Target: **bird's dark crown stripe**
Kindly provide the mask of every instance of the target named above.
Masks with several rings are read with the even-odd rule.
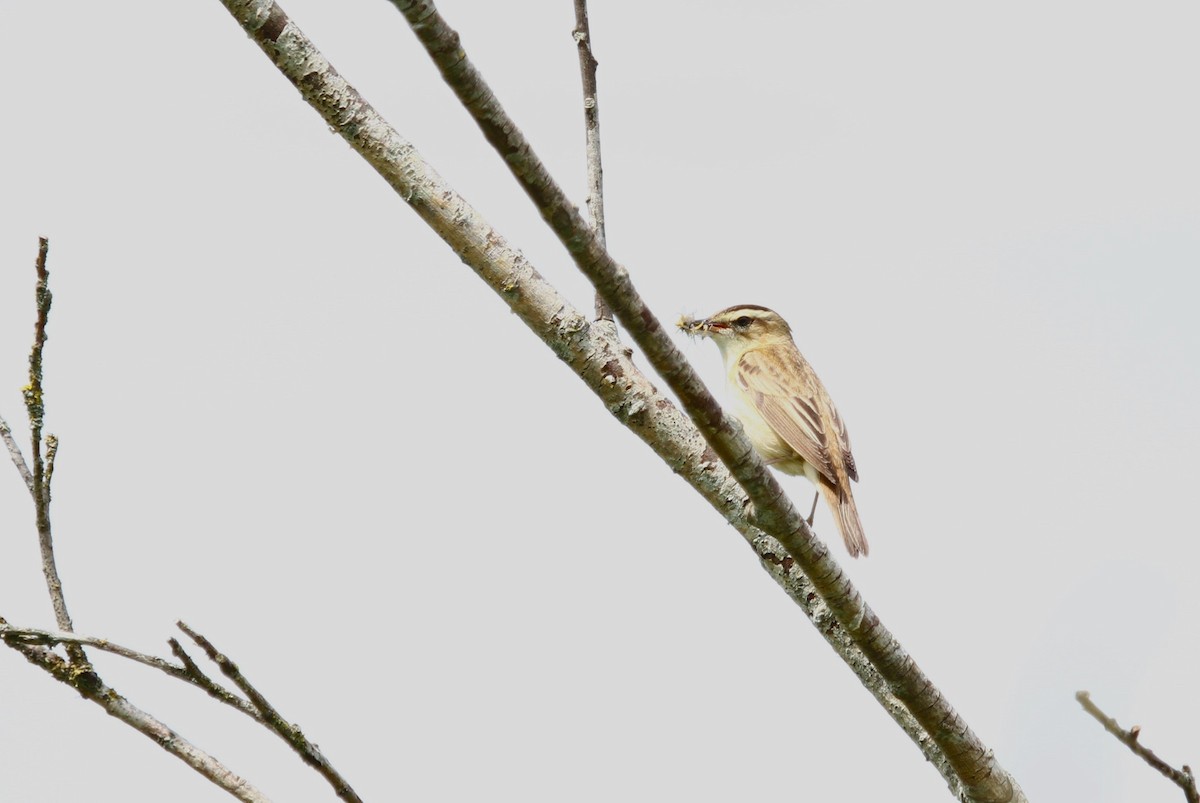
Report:
[[[736,311],[757,311],[775,314],[773,310],[763,306],[750,304],[744,304],[731,306],[721,311],[712,317],[715,317]]]

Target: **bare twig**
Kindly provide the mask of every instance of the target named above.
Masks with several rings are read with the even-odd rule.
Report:
[[[33,456],[35,480],[40,480],[41,446],[41,435],[44,422],[44,404],[42,384],[43,351],[47,336],[48,316],[53,297],[49,290],[47,262],[49,244],[48,238],[39,238],[39,251],[35,266],[37,278],[35,336],[29,359],[29,383],[23,390],[33,438]]]
[[[74,635],[56,565],[49,514],[51,498],[50,489],[59,442],[54,435],[45,436],[46,454],[42,455],[45,403],[43,383],[43,356],[52,297],[48,285],[48,239],[40,238],[36,269],[37,275],[35,336],[29,359],[29,384],[22,390],[31,427],[32,470],[27,466],[6,422],[0,421],[0,433],[33,498],[44,574],[59,632],[11,627],[0,617],[0,641],[24,655],[26,659],[101,708],[110,715],[132,727],[227,792],[246,803],[266,803],[267,797],[211,756],[196,747],[156,718],[135,706],[114,689],[106,685],[88,661],[82,646],[86,644],[156,668],[172,676],[186,678],[183,667],[103,640]],[[65,660],[47,646],[63,643],[69,660]],[[257,712],[242,700],[252,717]]]
[[[296,751],[304,761],[318,771],[333,788],[340,799],[356,803],[361,803],[361,800],[348,783],[323,755],[317,746],[305,737],[298,726],[286,722],[274,707],[245,677],[234,662],[215,648],[208,639],[180,621],[176,625],[195,642],[218,667],[248,698],[261,713],[265,723],[270,727]]]
[[[587,6],[587,0],[574,0],[576,23],[573,35],[577,45],[583,92],[588,188],[587,205],[596,238],[602,245],[606,244],[603,190],[603,173],[601,156],[597,72],[598,63],[594,56]],[[597,292],[595,302],[595,320],[612,321],[612,314],[601,294]]]
[[[98,649],[162,671],[174,677],[184,678],[183,667],[177,666],[164,659],[121,646],[106,639],[81,635],[74,633],[33,628],[17,627],[5,624],[0,626],[0,639],[11,645],[29,645],[52,646],[59,644],[75,644],[94,647]]]
[[[251,717],[256,721],[266,724],[262,714],[249,702],[226,689],[208,676],[185,651],[177,639],[171,637],[168,641],[174,655],[180,660],[186,672],[186,679],[216,699],[235,708]]]
[[[86,645],[156,669],[170,676],[197,686],[219,701],[233,707],[276,732],[309,764],[318,770],[332,786],[339,797],[351,803],[361,803],[360,799],[346,781],[332,766],[315,745],[308,741],[297,727],[285,722],[269,702],[247,681],[234,664],[216,650],[208,640],[181,622],[177,625],[204,650],[208,656],[249,697],[248,701],[230,692],[208,677],[183,649],[176,639],[169,640],[173,652],[181,661],[180,665],[114,643],[106,639],[32,628],[20,628],[9,625],[0,618],[0,640],[23,653],[36,663],[44,663],[58,657],[48,650],[30,655],[29,649],[57,645]],[[96,683],[99,677],[89,672]]]
[[[1147,763],[1182,789],[1189,803],[1200,803],[1200,797],[1191,768],[1184,764],[1181,769],[1176,769],[1161,759],[1151,750],[1139,742],[1140,727],[1135,725],[1127,731],[1121,728],[1115,720],[1107,715],[1093,703],[1087,691],[1078,691],[1075,696],[1080,705],[1111,734]]]
[[[189,683],[203,690],[216,699],[261,722],[262,718],[257,709],[245,700],[230,692],[214,682],[193,664],[181,659],[182,665],[176,665],[162,658],[128,648],[107,639],[64,632],[0,624],[0,639],[10,646],[30,645],[51,646],[59,644],[89,646],[158,670],[169,676]]]
[[[73,629],[55,559],[50,518],[50,481],[53,471],[53,460],[59,444],[56,438],[47,439],[48,459],[42,457],[42,436],[45,414],[45,402],[43,384],[43,355],[47,334],[47,326],[52,297],[48,284],[47,256],[49,247],[48,238],[39,238],[39,251],[35,266],[37,275],[35,336],[29,359],[29,383],[23,390],[31,430],[32,488],[43,571],[58,628],[69,633]],[[72,662],[86,664],[86,656],[80,644],[71,644],[66,647]]]
[[[28,466],[7,422],[0,416],[0,437],[4,442],[13,463],[17,469],[31,494],[35,494],[33,475]]]
[[[33,643],[22,643],[20,639],[4,638],[5,642],[32,663],[59,681],[73,688],[84,698],[98,705],[108,714],[134,728],[234,797],[246,803],[269,803],[268,799],[250,783],[235,774],[213,757],[195,746],[156,718],[136,707],[114,689],[106,685],[90,667],[68,662],[47,647]],[[7,624],[0,618],[0,625]]]
[[[817,541],[804,552],[796,542],[796,530],[807,530],[794,510],[794,531],[779,523],[792,523],[771,504],[771,492],[783,494],[753,455],[739,428],[727,422],[714,400],[702,417],[706,434],[719,427],[743,453],[736,482],[699,434],[630,359],[629,353],[600,327],[594,327],[417,154],[415,150],[336,71],[279,6],[270,0],[221,0],[233,16],[330,127],[340,134],[501,298],[587,384],[619,421],[648,444],[673,470],[681,475],[757,549],[764,565],[817,625],[820,632],[939,770],[957,797],[974,800],[1024,801],[1018,787],[867,608]],[[595,251],[594,237],[570,207],[542,208],[543,216],[571,218],[554,224],[584,232],[572,242],[571,251]],[[755,521],[748,519],[739,482],[743,485],[758,477],[754,499],[760,513]],[[620,297],[629,284],[618,269],[607,290]],[[636,328],[662,333],[648,309],[646,320],[635,319]],[[437,13],[427,3],[414,13],[419,22]],[[456,44],[445,43],[446,57],[464,58]],[[691,369],[676,351],[681,374],[693,382]],[[525,152],[512,155],[527,169]],[[807,557],[803,564],[792,556],[799,550]],[[782,533],[779,542],[763,530]]]

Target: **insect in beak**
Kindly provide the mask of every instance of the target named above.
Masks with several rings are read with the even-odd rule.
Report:
[[[706,334],[713,324],[707,319],[694,319],[682,315],[676,323],[676,326],[690,336],[700,336]]]

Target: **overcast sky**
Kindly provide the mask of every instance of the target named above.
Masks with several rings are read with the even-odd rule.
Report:
[[[739,537],[595,400],[300,98],[218,3],[65,2],[0,5],[0,68],[7,77],[0,168],[0,415],[21,426],[37,235],[50,236],[54,306],[47,355],[48,429],[61,438],[53,514],[61,574],[78,630],[163,655],[176,618],[202,630],[341,768],[365,800],[948,800],[943,782],[767,576]],[[1081,688],[1171,764],[1200,763],[1195,514],[1200,443],[1200,138],[1198,8],[1191,2],[729,3],[594,1],[610,247],[663,320],[749,302],[784,314],[849,424],[861,477],[856,493],[872,556],[851,563],[824,508],[815,523],[868,601],[1033,800],[1174,801],[1181,795],[1086,718],[1072,697]],[[287,0],[285,10],[394,126],[576,305],[590,309],[590,290],[438,76],[399,14],[386,2]],[[0,798],[15,800],[218,801],[223,793],[11,652],[0,650]],[[439,4],[478,66],[570,195],[583,204],[583,141],[571,2],[447,0]],[[93,651],[107,681],[280,801],[332,800],[329,789],[275,738],[182,684]],[[28,497],[15,471],[0,466],[0,614],[15,624],[51,626]],[[723,391],[718,350],[680,338],[704,378]],[[803,478],[784,478],[799,505],[812,498]]]

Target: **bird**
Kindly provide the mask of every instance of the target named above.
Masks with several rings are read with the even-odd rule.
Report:
[[[747,304],[728,307],[704,319],[680,318],[677,326],[689,334],[711,338],[719,348],[726,368],[728,386],[733,402],[733,414],[740,422],[752,445],[767,464],[788,475],[802,475],[810,479],[829,506],[851,557],[867,556],[868,547],[850,485],[859,478],[846,427],[820,379],[795,344],[789,324],[777,312],[760,305]],[[812,525],[817,500],[815,496],[808,523]]]

